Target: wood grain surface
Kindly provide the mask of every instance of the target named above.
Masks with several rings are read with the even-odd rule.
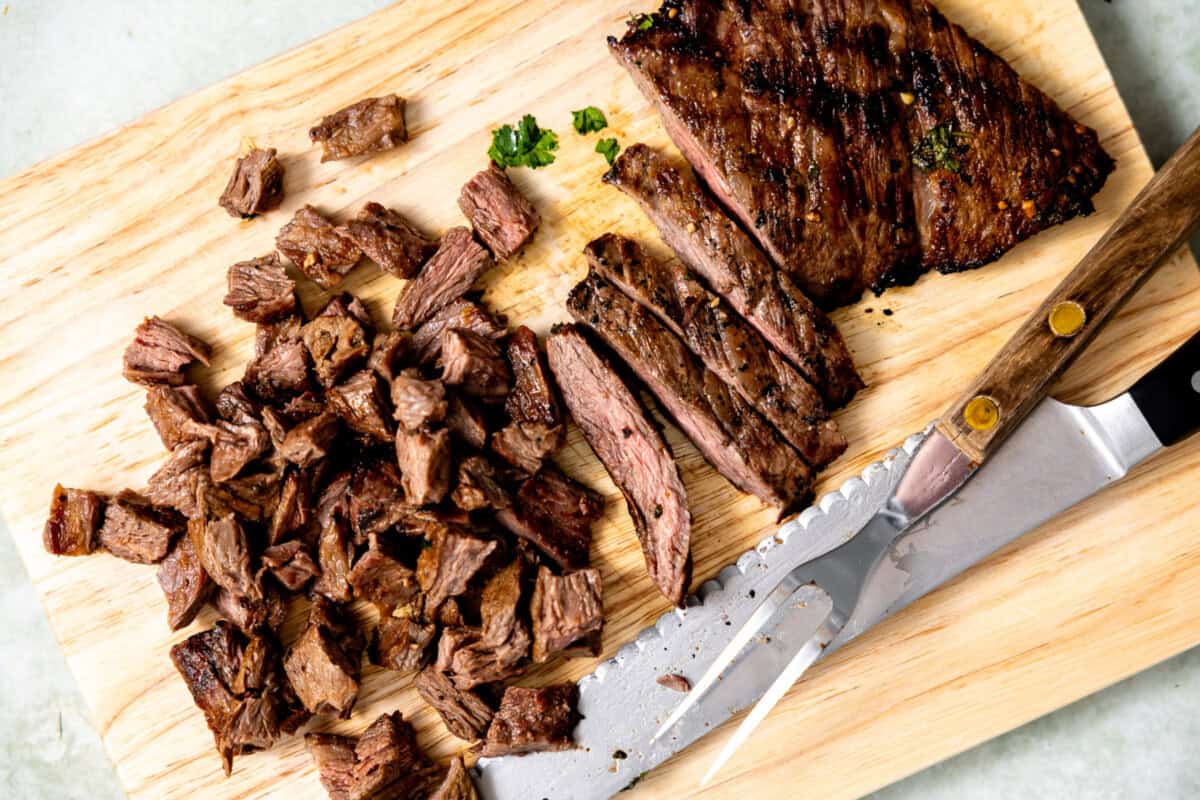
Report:
[[[142,410],[142,392],[120,378],[121,350],[142,316],[160,313],[215,345],[216,358],[201,378],[209,391],[238,377],[251,349],[252,329],[220,306],[228,264],[270,251],[275,232],[303,202],[346,216],[368,199],[397,207],[433,231],[461,222],[455,199],[462,183],[484,164],[490,128],[530,111],[562,136],[557,164],[514,176],[542,211],[546,224],[524,256],[487,276],[489,303],[542,332],[566,316],[562,299],[586,269],[580,253],[585,242],[608,230],[640,238],[661,256],[663,248],[633,203],[600,183],[604,162],[569,126],[571,110],[591,103],[605,109],[620,141],[667,144],[657,118],[605,50],[604,41],[640,3],[606,0],[408,0],[145,117],[136,123],[0,183],[0,466],[3,513],[126,789],[134,798],[324,797],[299,738],[237,761],[233,777],[223,780],[210,735],[166,654],[190,630],[171,635],[153,571],[106,556],[54,559],[42,552],[40,532],[54,482],[109,491],[141,486],[163,454]],[[696,778],[725,733],[717,734],[643,780],[628,798],[857,796],[1038,716],[1200,642],[1200,440],[1153,459],[1125,482],[1084,504],[823,662],[790,695],[706,793],[695,793]],[[931,277],[835,314],[870,386],[838,417],[852,448],[823,475],[818,492],[832,490],[938,414],[1103,232],[1151,175],[1150,166],[1074,0],[945,1],[942,8],[1099,133],[1120,167],[1097,199],[1098,214],[1040,235],[981,272]],[[1191,258],[1181,254],[1141,289],[1058,385],[1059,397],[1098,401],[1124,388],[1191,333],[1200,317],[1200,277]],[[606,493],[609,506],[593,547],[609,611],[605,657],[667,609],[645,575],[627,513],[598,462],[574,430],[560,460],[565,469]],[[722,481],[670,427],[693,504],[696,578],[705,579],[771,530],[771,514]],[[410,144],[369,160],[322,164],[305,131],[322,115],[359,98],[393,91],[409,97]],[[281,151],[288,195],[283,209],[251,222],[234,221],[215,205],[243,136]],[[399,708],[417,723],[422,744],[442,758],[462,747],[420,703],[407,678],[369,668],[353,719],[318,727],[359,732],[380,712]],[[346,283],[384,319],[401,282],[363,266]],[[584,660],[533,673],[529,681],[581,675],[595,663]],[[302,298],[311,310],[323,297],[310,284]]]

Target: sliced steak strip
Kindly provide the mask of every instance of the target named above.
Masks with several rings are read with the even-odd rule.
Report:
[[[145,319],[136,329],[134,339],[125,350],[123,360],[123,375],[128,380],[145,385],[166,384],[177,386],[184,383],[184,369],[190,364],[198,362],[206,366],[210,365],[210,349],[204,342],[181,331],[173,325],[156,316]]]
[[[442,332],[448,328],[468,330],[491,339],[498,339],[504,336],[506,332],[504,322],[498,319],[480,305],[467,299],[457,299],[435,313],[412,334],[412,360],[424,366],[431,366],[441,358]]]
[[[413,227],[404,216],[375,202],[367,202],[356,218],[344,225],[346,235],[356,243],[364,253],[384,271],[398,278],[409,279],[415,276],[427,260],[437,250],[437,245]]]
[[[55,487],[48,517],[43,530],[43,546],[49,554],[64,556],[79,556],[91,554],[97,546],[97,536],[105,513],[103,496],[91,491],[65,488],[60,484]]]
[[[220,198],[219,204],[232,216],[247,219],[275,208],[282,202],[284,169],[277,159],[277,151],[273,148],[262,149],[256,147],[244,156],[238,158],[229,181]]]
[[[414,686],[424,701],[438,712],[450,733],[459,738],[470,741],[482,738],[491,723],[494,711],[478,694],[472,691],[458,689],[450,679],[434,668],[425,668],[414,678]]]
[[[327,396],[330,408],[341,418],[348,428],[370,439],[383,442],[391,441],[392,433],[389,418],[391,414],[387,399],[375,373],[365,368],[330,390]]]
[[[576,684],[562,684],[541,688],[508,687],[490,727],[481,754],[485,757],[496,757],[542,751],[557,751],[573,749],[572,732],[579,718],[576,708],[578,693]]]
[[[451,762],[447,773],[438,789],[430,796],[428,800],[478,800],[478,794],[461,757],[454,757]]]
[[[510,335],[507,345],[507,358],[514,378],[512,390],[506,399],[505,406],[510,424],[498,431],[492,442],[492,449],[505,461],[531,475],[537,472],[544,460],[561,446],[565,435],[565,425],[557,393],[551,382],[536,336],[528,327],[521,326]]]
[[[636,200],[680,259],[750,324],[821,393],[829,408],[843,407],[863,385],[844,341],[830,319],[810,301],[786,274],[778,271],[747,234],[726,215],[689,172],[675,169],[662,154],[638,143],[624,151],[604,179]]]
[[[590,326],[642,380],[712,465],[737,487],[784,511],[790,510],[807,499],[810,489],[811,472],[793,449],[757,413],[700,362],[657,318],[594,273],[573,289],[568,301],[569,310],[580,321]]]
[[[533,637],[533,659],[541,664],[557,653],[597,656],[599,652],[591,649],[598,644],[604,621],[601,578],[598,570],[588,569],[557,577],[545,566],[539,568],[531,605]],[[571,654],[572,648],[581,648]]]
[[[230,267],[227,276],[228,291],[223,300],[223,304],[231,308],[237,317],[255,323],[270,322],[295,313],[296,307],[295,284],[287,274],[277,252],[249,261],[237,263]]]
[[[326,713],[348,718],[357,698],[362,655],[365,643],[355,629],[353,621],[345,618],[335,605],[322,597],[317,597],[310,615],[309,624],[300,638],[292,647],[285,658],[284,665],[288,678],[306,709],[315,714]]]
[[[420,623],[410,618],[385,617],[380,622],[373,639],[370,651],[370,662],[386,669],[399,672],[412,672],[422,669],[430,658],[430,646],[436,634],[436,626],[431,623],[427,624]]]
[[[449,490],[451,474],[451,454],[449,433],[446,429],[412,432],[401,429],[395,435],[395,448],[397,459],[402,475],[402,482],[407,502],[414,506],[440,503]]]
[[[211,418],[198,389],[193,385],[177,386],[162,385],[150,387],[147,391],[145,410],[165,447],[171,451],[182,445],[197,441],[211,442],[216,438],[217,430],[211,423]]]
[[[297,211],[292,220],[281,229],[276,239],[276,247],[285,256],[304,274],[323,288],[332,290],[355,267],[363,253],[354,242],[342,233],[311,205],[305,205]]]
[[[393,317],[393,326],[402,330],[414,330],[431,319],[441,309],[463,296],[492,264],[492,259],[486,250],[476,242],[467,228],[457,227],[446,232],[437,251],[429,260],[416,278],[404,287],[398,298]]]
[[[588,566],[592,526],[603,515],[604,504],[601,495],[548,465],[534,476],[523,482],[517,491],[513,508],[498,511],[496,519],[513,534],[530,542],[564,570],[580,569]]]
[[[446,390],[444,384],[439,380],[425,380],[416,369],[408,369],[396,376],[391,383],[391,398],[394,409],[394,417],[402,429],[409,431],[416,431],[444,420],[447,412]]]
[[[443,383],[455,386],[466,395],[488,402],[503,401],[509,393],[512,381],[512,372],[497,343],[493,340],[470,331],[448,328],[442,334]]]
[[[213,586],[201,564],[190,537],[181,535],[176,541],[167,557],[160,562],[157,573],[157,579],[167,601],[169,626],[172,631],[179,630],[192,622],[208,598]]]
[[[393,94],[380,97],[364,99],[328,115],[309,131],[310,140],[323,146],[322,162],[348,158],[388,150],[406,141],[408,137],[405,120],[406,98]]]
[[[370,351],[366,332],[358,320],[350,316],[322,315],[303,325],[302,338],[315,366],[316,377],[324,387],[332,387],[345,376],[363,365]]]
[[[168,555],[172,540],[184,529],[184,519],[172,510],[154,507],[143,498],[131,492],[124,491],[106,505],[104,516],[104,523],[97,536],[99,545],[118,557],[134,563],[145,564],[157,563]]]
[[[609,362],[594,349],[577,326],[559,326],[546,344],[550,366],[563,390],[564,401],[596,455],[605,466],[625,498],[644,555],[649,576],[667,598],[676,605],[682,605],[691,575],[690,541],[691,521],[685,488],[669,449],[637,398]]]
[[[828,415],[819,393],[722,299],[703,288],[686,268],[676,262],[669,264],[653,264],[638,243],[608,233],[587,245],[585,255],[594,270],[651,311],[712,371],[769,421],[812,467],[824,467],[843,452],[848,444]]]
[[[172,507],[188,518],[198,515],[197,492],[202,480],[208,475],[207,460],[208,441],[195,440],[178,445],[170,454],[167,459],[149,478],[146,491],[147,498],[156,505]]]
[[[462,594],[467,588],[469,582],[498,547],[497,541],[475,537],[455,525],[434,525],[430,546],[421,551],[417,565],[417,575],[420,585],[426,596],[426,608],[437,609],[445,599]]]
[[[373,536],[368,550],[358,560],[349,574],[348,579],[356,597],[367,600],[375,605],[383,615],[390,615],[394,610],[415,600],[420,594],[421,590],[416,578],[416,573],[401,561],[401,554],[380,536]]]
[[[519,190],[504,171],[493,164],[473,177],[462,189],[459,199],[459,207],[472,225],[476,234],[488,247],[496,259],[505,260],[516,254],[532,237],[540,223],[540,216],[532,204]]]

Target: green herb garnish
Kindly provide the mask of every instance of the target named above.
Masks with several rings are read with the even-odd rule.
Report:
[[[515,128],[507,124],[492,132],[493,142],[487,153],[499,167],[528,167],[536,169],[553,163],[555,159],[553,152],[558,149],[558,136],[552,131],[542,130],[533,116],[526,114]]]
[[[912,161],[915,166],[927,172],[939,169],[943,169],[956,173],[960,172],[962,166],[959,158],[967,152],[972,135],[955,129],[955,122],[951,122],[933,127],[917,145],[912,154]]]
[[[634,14],[630,13],[628,24],[635,29],[644,31],[651,29],[654,25],[654,19],[652,15],[648,14]]]
[[[593,106],[589,106],[583,110],[572,111],[574,128],[579,134],[584,135],[602,130],[607,126],[607,121],[603,111]]]
[[[606,138],[598,141],[594,152],[602,154],[605,158],[610,166],[613,164],[621,148],[616,138]]]

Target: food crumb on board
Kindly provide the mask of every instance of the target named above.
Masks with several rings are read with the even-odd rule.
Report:
[[[659,685],[671,690],[685,693],[690,691],[691,687],[690,683],[684,676],[677,674],[665,674],[658,677],[656,681]]]

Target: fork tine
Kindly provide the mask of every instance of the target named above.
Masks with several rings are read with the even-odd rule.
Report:
[[[783,578],[719,654],[714,661],[684,699],[670,714],[650,740],[655,742],[674,726],[682,717],[702,699],[750,641],[765,627],[779,609],[783,607],[802,584],[790,573]]]

